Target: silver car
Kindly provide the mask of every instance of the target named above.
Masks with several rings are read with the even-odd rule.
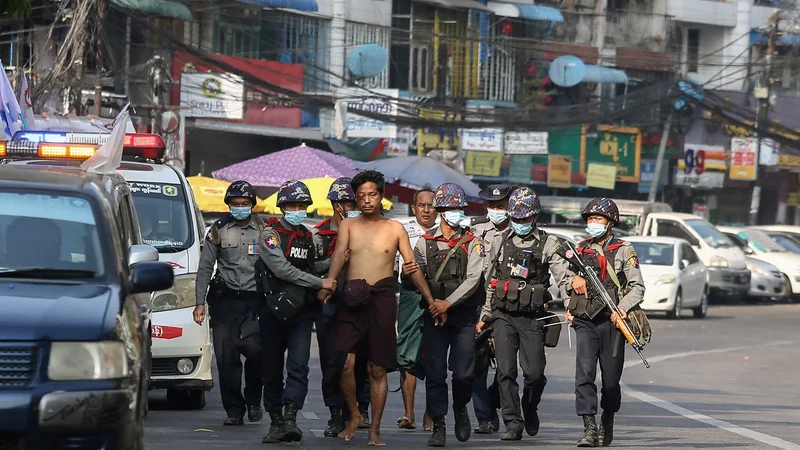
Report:
[[[791,292],[787,288],[789,285],[789,279],[774,265],[761,260],[750,257],[754,252],[740,237],[732,233],[726,233],[726,236],[738,247],[746,254],[746,266],[751,273],[750,286],[747,297],[751,299],[765,299],[780,300],[785,298]]]

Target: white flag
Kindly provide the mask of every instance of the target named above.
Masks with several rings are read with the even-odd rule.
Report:
[[[21,111],[15,94],[6,73],[3,68],[0,78],[0,109],[0,117],[4,123],[2,125],[6,140],[10,140],[16,132],[20,130],[20,125],[18,121],[21,115]],[[0,67],[4,67],[0,60]]]
[[[25,75],[24,71],[19,71],[21,72],[20,76],[18,94],[18,104],[22,112],[20,117],[24,129],[29,130],[35,127],[35,117],[26,75]]]
[[[101,146],[94,155],[81,164],[81,168],[92,173],[111,173],[115,172],[121,163],[123,153],[124,139],[126,132],[126,128],[129,118],[128,108],[130,103],[125,106],[112,123],[112,131],[106,143]]]

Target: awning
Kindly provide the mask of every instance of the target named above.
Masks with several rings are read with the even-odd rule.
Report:
[[[498,16],[519,18],[536,21],[563,22],[564,19],[560,9],[552,7],[546,6],[523,4],[494,2],[490,1],[487,7]]]
[[[256,125],[237,122],[230,122],[212,119],[201,119],[197,118],[192,121],[187,122],[187,127],[191,127],[211,131],[221,131],[242,134],[289,138],[303,140],[325,142],[322,133],[320,129],[304,128],[286,128],[262,125]]]
[[[267,8],[276,8],[291,9],[308,12],[318,12],[318,6],[315,0],[239,0],[240,2],[254,5]]]
[[[187,6],[174,1],[162,0],[111,0],[112,3],[124,8],[141,12],[149,15],[186,20],[192,20],[191,12]]]
[[[783,45],[794,46],[800,44],[800,34],[788,33],[780,33],[775,40],[778,45]],[[767,44],[769,40],[769,33],[763,30],[757,29],[753,29],[750,33],[750,40],[751,44]]]
[[[582,81],[592,83],[617,84],[627,84],[628,78],[624,71],[606,67],[594,65],[586,65],[586,73]]]
[[[484,5],[474,0],[416,0],[421,3],[425,3],[441,7],[452,9],[467,9],[491,12],[491,9]]]

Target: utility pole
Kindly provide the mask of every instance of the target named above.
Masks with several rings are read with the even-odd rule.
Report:
[[[670,113],[665,123],[661,138],[661,140],[655,165],[653,178],[648,196],[648,202],[651,203],[655,202],[658,188],[660,180],[660,176],[663,164],[664,156],[674,114],[674,110],[670,112]]]
[[[778,26],[780,19],[780,10],[776,10],[770,18],[768,26],[769,34],[767,50],[765,57],[766,61],[765,76],[759,81],[759,85],[754,90],[755,97],[758,101],[755,124],[756,149],[757,153],[761,151],[762,134],[757,129],[767,121],[768,112],[770,105],[770,100],[773,82],[773,56],[775,52],[775,43],[777,38]],[[758,170],[756,170],[750,208],[749,225],[756,225],[758,220],[758,215],[760,204],[760,197],[761,191],[760,178],[758,174]]]

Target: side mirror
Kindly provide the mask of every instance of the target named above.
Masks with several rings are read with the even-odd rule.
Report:
[[[682,259],[680,262],[680,269],[682,270],[687,268],[690,264],[688,259]]]
[[[130,280],[131,286],[131,294],[159,291],[168,289],[173,286],[174,276],[174,272],[172,268],[168,263],[145,261],[137,264],[132,268]]]
[[[129,267],[142,262],[154,262],[159,260],[159,255],[157,249],[150,245],[136,244],[137,245],[132,245],[129,251],[129,256],[128,265]]]
[[[751,248],[748,246],[749,247],[744,247],[743,252],[744,250],[745,255],[754,255],[755,253],[755,251]]]

